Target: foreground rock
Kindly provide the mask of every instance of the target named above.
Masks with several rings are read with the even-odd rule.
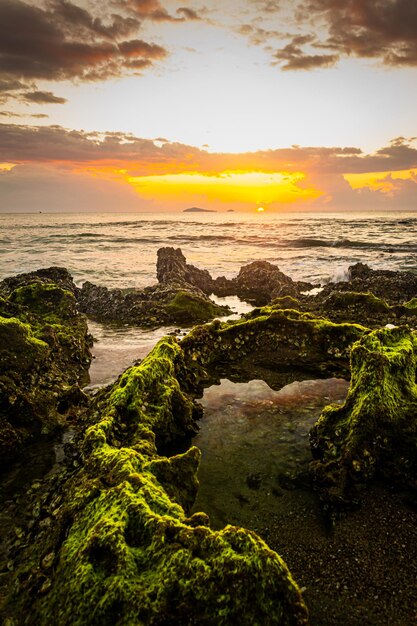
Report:
[[[196,474],[200,452],[195,448],[169,458],[159,455],[156,444],[161,438],[175,440],[195,431],[192,399],[180,387],[187,368],[183,351],[174,339],[164,339],[141,364],[128,370],[110,390],[102,392],[96,403],[91,423],[79,443],[81,468],[61,485],[60,491],[51,498],[27,538],[28,547],[22,551],[14,583],[2,612],[5,619],[12,618],[22,624],[119,624],[190,625],[275,624],[292,626],[307,624],[307,612],[299,591],[282,559],[253,532],[230,526],[219,532],[210,530],[207,516],[201,513],[186,517],[197,490]],[[46,514],[49,520],[48,526],[43,522]]]
[[[91,343],[85,318],[78,313],[73,293],[56,285],[40,281],[27,284],[21,276],[16,285],[9,281],[9,294],[2,283],[4,297],[0,298],[0,465],[7,465],[15,459],[23,443],[39,435],[49,435],[63,425],[86,399],[79,386],[88,380],[88,368],[91,360],[90,347]]]
[[[381,329],[365,335],[353,347],[351,353],[351,383],[347,399],[343,406],[327,406],[311,433],[311,443],[313,455],[316,460],[313,466],[317,484],[325,502],[338,507],[358,500],[360,489],[376,475],[381,475],[390,481],[395,480],[417,491],[417,389],[416,380],[417,358],[417,336],[405,326],[393,329]]]

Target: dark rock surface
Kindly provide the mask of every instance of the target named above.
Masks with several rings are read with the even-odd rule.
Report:
[[[163,248],[158,251],[157,276],[159,284],[141,290],[135,289],[126,290],[120,289],[111,289],[86,282],[77,293],[80,310],[95,319],[148,327],[153,327],[175,323],[186,324],[207,321],[215,317],[230,314],[229,307],[216,305],[207,295],[213,291],[207,288],[211,279],[208,272],[186,264],[186,260],[181,251],[170,248]]]
[[[369,292],[384,300],[389,304],[402,304],[417,296],[417,274],[410,272],[383,270],[373,270],[367,264],[358,263],[349,267],[349,281],[330,284],[325,287],[322,297],[335,290],[340,291]]]
[[[37,436],[51,434],[63,425],[68,417],[73,416],[77,406],[83,402],[83,394],[79,386],[88,381],[88,369],[91,359],[90,347],[91,342],[85,317],[77,311],[74,293],[54,284],[36,280],[32,282],[32,275],[18,277],[7,283],[10,291],[7,297],[0,297],[0,464],[7,465],[13,461],[24,443]],[[68,275],[60,270],[58,276],[68,282]]]

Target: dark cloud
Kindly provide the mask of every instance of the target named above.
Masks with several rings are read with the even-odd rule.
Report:
[[[249,37],[250,41],[256,45],[260,45],[273,54],[273,63],[282,65],[283,70],[313,69],[317,67],[329,67],[337,63],[340,58],[350,56],[375,59],[380,61],[387,66],[417,66],[417,0],[296,0],[291,3],[287,0],[279,2],[258,0],[257,5],[257,19],[250,24],[240,27],[240,33]],[[296,32],[291,33],[279,32],[271,28],[276,12],[283,11],[280,22]],[[284,42],[288,41],[277,49],[277,41]],[[296,41],[303,37],[308,39],[303,43]]]
[[[180,22],[188,20],[196,20],[200,19],[198,13],[193,9],[189,7],[181,7],[176,10],[177,16],[171,15],[161,4],[158,0],[126,0],[125,2],[122,0],[120,4],[126,6],[134,14],[143,20],[150,20],[158,22]]]
[[[161,46],[135,38],[125,39],[140,29],[140,20],[131,16],[124,16],[112,14],[105,19],[95,17],[85,9],[65,0],[55,0],[44,7],[36,6],[17,0],[0,0],[0,83],[6,89],[16,89],[24,83],[39,79],[53,81],[67,80],[90,81],[103,80],[124,75],[128,73],[139,73],[167,55],[167,51]]]
[[[21,99],[25,101],[30,103],[45,104],[63,104],[67,102],[66,98],[55,96],[52,92],[40,91],[34,91],[32,92],[26,92],[21,95]]]
[[[48,118],[49,116],[46,114],[22,114],[14,112],[8,111],[0,111],[0,116],[10,118],[14,117],[21,118],[26,118],[28,117],[40,119]]]
[[[302,21],[311,19],[312,15],[324,20],[328,29],[328,36],[323,44],[341,54],[361,57],[381,59],[386,65],[399,66],[417,66],[417,2],[413,0],[308,0],[303,6],[304,11]]]
[[[310,35],[302,35],[293,37],[292,41],[288,44],[274,53],[275,60],[280,63],[283,70],[309,70],[319,68],[326,68],[334,66],[338,61],[340,57],[336,54],[309,54],[303,51],[302,46],[307,44],[314,45],[315,41],[314,37]]]

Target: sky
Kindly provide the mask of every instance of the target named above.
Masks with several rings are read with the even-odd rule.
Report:
[[[0,212],[177,211],[193,206],[220,211],[320,211],[417,210],[417,0],[196,0],[188,3],[183,0],[0,0]]]

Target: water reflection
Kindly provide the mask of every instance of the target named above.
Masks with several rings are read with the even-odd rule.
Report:
[[[332,402],[344,402],[349,383],[344,380],[332,378],[325,380],[312,380],[292,383],[277,391],[272,390],[263,380],[253,380],[247,383],[235,383],[225,379],[219,385],[207,389],[201,402],[204,407],[204,416],[200,423],[200,431],[193,441],[203,452],[199,473],[200,487],[193,511],[204,511],[208,513],[214,528],[220,528],[230,523],[258,530],[264,517],[276,513],[279,508],[289,505],[286,497],[289,492],[308,486],[307,470],[311,456],[307,434],[324,406]]]

